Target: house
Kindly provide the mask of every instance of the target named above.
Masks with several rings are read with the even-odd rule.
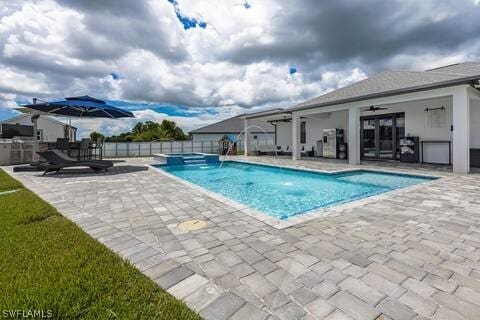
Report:
[[[343,133],[342,141],[348,152],[348,160],[350,164],[360,164],[361,160],[401,161],[406,141],[412,145],[405,147],[418,156],[418,161],[425,162],[453,164],[453,171],[459,173],[469,173],[471,164],[478,165],[480,152],[480,62],[466,62],[423,71],[386,71],[350,85],[309,100],[284,110],[274,110],[257,115],[245,115],[245,125],[262,120],[276,125],[276,145],[291,145],[292,159],[301,159],[303,149],[316,149],[315,155],[322,155],[324,145],[329,145],[332,137],[328,135],[329,129],[343,129],[336,132]],[[248,140],[250,135],[245,135],[245,155],[250,152],[251,144]]]
[[[192,141],[219,141],[225,136],[237,136],[245,129],[245,115],[261,115],[266,111],[255,112],[256,113],[243,114],[226,119],[189,132],[192,136]],[[257,120],[253,120],[248,123],[252,128],[248,131],[250,136],[250,141],[261,140],[269,140],[273,142],[275,134],[275,125],[261,119]],[[282,109],[278,108],[277,109],[269,110],[266,112],[278,111]]]
[[[41,115],[37,121],[38,139],[41,142],[56,142],[57,138],[68,138],[73,142],[76,138],[76,132],[77,128],[74,127],[48,116]],[[22,114],[6,120],[0,121],[0,137],[5,138],[11,138],[14,136],[26,136],[31,137],[33,134],[33,126],[30,114]]]

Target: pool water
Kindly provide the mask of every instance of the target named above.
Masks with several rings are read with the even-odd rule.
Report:
[[[173,175],[234,200],[248,206],[280,219],[285,219],[315,209],[322,208],[366,197],[428,181],[434,178],[418,176],[393,174],[361,170],[346,173],[332,174],[323,173],[230,161],[225,161],[222,167],[218,164],[211,164],[168,166],[158,166],[163,170]]]

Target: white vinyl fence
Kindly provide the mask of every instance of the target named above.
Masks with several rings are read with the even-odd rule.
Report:
[[[219,141],[158,141],[154,142],[105,142],[103,146],[103,158],[110,158],[135,157],[148,157],[158,153],[186,153],[197,152],[218,154],[220,150],[220,146]],[[263,145],[272,144],[273,140],[255,140],[251,141],[252,148],[258,145]],[[237,153],[243,152],[243,139],[237,141]]]

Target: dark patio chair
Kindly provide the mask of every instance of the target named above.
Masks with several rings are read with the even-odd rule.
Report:
[[[90,152],[91,140],[88,138],[84,138],[80,141],[78,155],[78,159],[90,159]]]
[[[71,153],[69,139],[67,138],[57,138],[56,146],[56,150],[57,149],[63,152],[68,155],[72,154]]]
[[[59,173],[62,169],[66,168],[77,167],[88,167],[92,169],[96,173],[103,170],[106,171],[113,166],[113,162],[106,160],[76,160],[66,155],[58,150],[47,150],[49,151],[38,152],[41,158],[45,159],[47,162],[39,163],[38,168],[44,171],[43,176],[50,172],[55,172]]]

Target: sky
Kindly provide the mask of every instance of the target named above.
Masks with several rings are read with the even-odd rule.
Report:
[[[14,116],[16,105],[31,102],[33,97],[49,100],[87,94],[134,112],[137,118],[125,120],[72,119],[72,124],[80,128],[80,137],[96,129],[108,135],[128,131],[138,121],[171,119],[175,121],[186,131],[242,113],[276,107],[290,107],[300,102],[352,83],[386,69],[423,70],[453,63],[480,60],[480,0],[272,0],[160,0],[142,1],[120,0],[86,1],[64,0],[20,1],[0,0],[0,120]]]

